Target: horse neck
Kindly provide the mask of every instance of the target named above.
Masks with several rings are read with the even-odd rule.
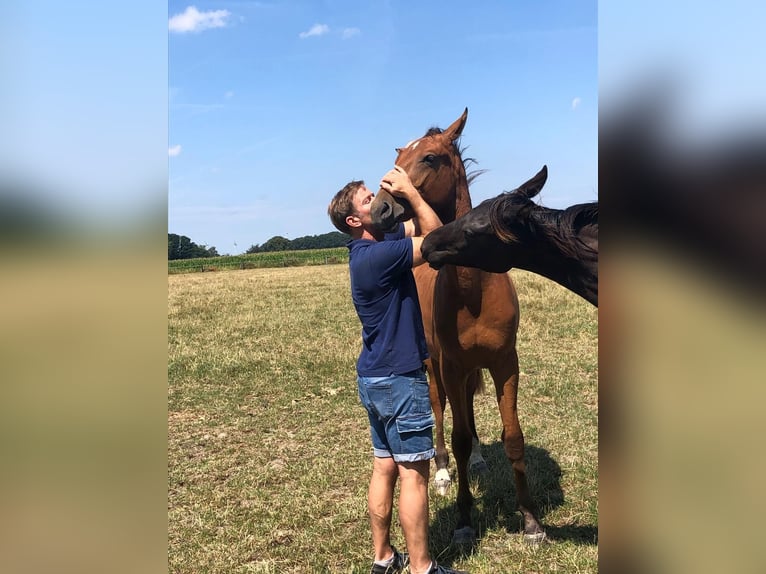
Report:
[[[549,255],[530,259],[527,266],[518,266],[546,277],[589,300],[589,293],[593,292],[598,280],[597,271],[598,266],[597,255],[580,258],[573,258],[563,255],[559,252],[551,251]]]
[[[454,220],[468,213],[472,208],[472,204],[466,176],[464,169],[459,169],[459,178],[458,176],[455,186],[455,201]],[[447,223],[447,221],[443,221],[443,223]]]
[[[567,243],[579,242],[578,233],[571,230],[563,229],[560,223],[563,210],[546,210],[548,217],[555,218],[556,225],[548,228],[545,232],[535,228],[535,248],[523,262],[515,266],[544,276],[556,282],[589,300],[593,290],[597,283],[598,252],[589,249],[583,244],[581,248],[568,249],[564,247]],[[532,221],[534,226],[541,223]]]

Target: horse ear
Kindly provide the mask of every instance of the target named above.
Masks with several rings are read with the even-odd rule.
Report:
[[[532,178],[521,185],[517,191],[528,198],[531,198],[537,195],[541,190],[547,180],[547,165],[544,165],[540,171]]]
[[[395,152],[398,154],[402,153],[401,152],[401,149],[403,148],[395,148]]]
[[[455,141],[458,137],[459,138],[465,126],[467,119],[468,112],[468,108],[466,107],[462,115],[446,129],[444,133],[449,137],[451,141]]]

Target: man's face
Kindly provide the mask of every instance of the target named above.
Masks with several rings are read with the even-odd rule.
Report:
[[[370,209],[374,195],[364,184],[357,189],[353,199],[353,204],[355,213],[351,216],[354,222],[361,222],[361,226],[366,229],[370,229],[371,225],[371,218]]]

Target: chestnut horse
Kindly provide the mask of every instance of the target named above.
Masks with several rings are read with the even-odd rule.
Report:
[[[453,418],[452,447],[458,474],[457,503],[459,518],[452,540],[457,543],[473,543],[476,535],[471,523],[472,498],[468,478],[468,464],[475,432],[473,421],[473,396],[481,384],[482,368],[488,369],[494,381],[503,427],[501,437],[514,474],[517,504],[522,515],[525,540],[531,543],[541,542],[546,535],[538,520],[528,486],[524,458],[524,440],[517,414],[517,393],[519,378],[519,365],[516,345],[519,311],[517,294],[508,274],[487,273],[479,269],[446,265],[439,270],[423,265],[414,269],[430,356],[427,364],[431,386],[431,398],[437,427],[436,448],[437,478],[446,471],[448,459],[443,436],[443,413],[446,397],[449,401]],[[452,221],[471,210],[468,180],[458,145],[468,114],[468,109],[444,131],[434,127],[421,138],[398,150],[396,164],[405,169],[416,188],[445,224]],[[383,230],[390,230],[399,222],[412,217],[411,207],[380,189],[371,206],[372,221]]]
[[[563,210],[547,208],[536,204],[531,199],[540,192],[547,179],[547,166],[543,167],[537,174],[515,190],[485,201],[462,217],[430,233],[422,244],[422,254],[432,267],[438,268],[446,264],[470,266],[497,273],[506,272],[513,266],[545,276],[584,298],[592,304],[598,307],[598,202],[576,204]]]

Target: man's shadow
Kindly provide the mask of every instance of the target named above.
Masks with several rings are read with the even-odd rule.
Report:
[[[457,511],[455,500],[457,489],[457,478],[453,476],[453,485],[447,496],[448,502],[440,507],[430,525],[429,532],[432,550],[447,564],[452,560],[476,548],[485,532],[500,528],[510,533],[521,535],[523,527],[521,514],[516,510],[516,492],[511,465],[506,456],[502,442],[498,441],[489,445],[482,445],[482,453],[489,467],[486,473],[476,475],[470,474],[474,504],[472,510],[472,519],[477,538],[476,544],[471,548],[452,546],[451,539],[457,520]],[[598,524],[555,526],[545,523],[546,515],[564,503],[564,494],[560,486],[561,468],[545,449],[527,444],[525,448],[525,459],[527,463],[527,478],[531,494],[538,511],[538,516],[545,529],[550,542],[567,540],[582,545],[598,545]]]

